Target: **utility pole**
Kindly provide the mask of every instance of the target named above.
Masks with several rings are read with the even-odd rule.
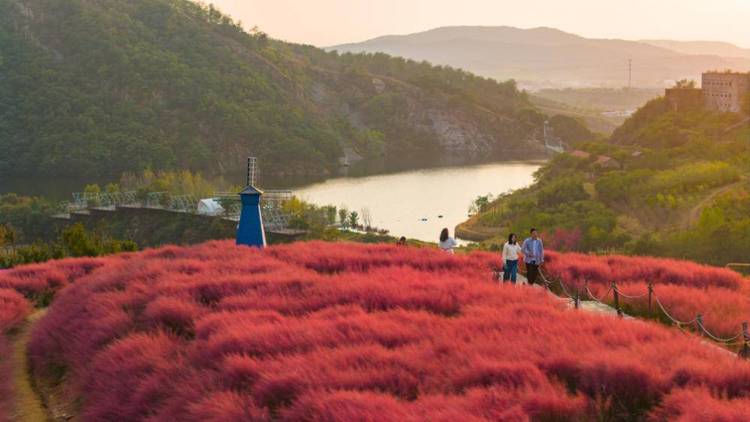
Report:
[[[628,69],[629,73],[628,80],[628,90],[629,92],[632,86],[632,58],[629,58],[628,63]]]

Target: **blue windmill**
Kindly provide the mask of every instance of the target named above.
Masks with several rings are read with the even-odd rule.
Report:
[[[260,203],[263,192],[256,187],[255,173],[256,157],[248,157],[248,167],[247,186],[239,193],[241,201],[241,211],[239,223],[237,228],[236,241],[237,245],[245,245],[262,248],[266,246],[266,237]]]

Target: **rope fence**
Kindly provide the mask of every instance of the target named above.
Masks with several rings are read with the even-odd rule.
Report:
[[[750,330],[748,322],[743,322],[741,331],[730,337],[721,337],[712,333],[705,327],[702,314],[698,314],[693,320],[685,321],[679,320],[668,311],[656,294],[653,283],[648,283],[648,289],[644,294],[630,295],[622,293],[615,282],[612,282],[603,296],[598,297],[590,290],[588,280],[584,279],[583,289],[588,300],[609,306],[605,301],[611,292],[613,296],[612,304],[619,316],[624,316],[623,311],[620,305],[620,300],[633,301],[648,298],[648,317],[654,317],[653,304],[655,303],[661,313],[673,324],[683,332],[688,333],[685,328],[693,327],[697,334],[713,341],[729,347],[739,347],[738,356],[745,359],[750,359]],[[580,309],[581,289],[573,289],[566,285],[559,277],[550,282],[540,268],[539,275],[542,283],[546,290],[552,291],[553,286],[558,285],[563,295],[572,300],[576,309]]]

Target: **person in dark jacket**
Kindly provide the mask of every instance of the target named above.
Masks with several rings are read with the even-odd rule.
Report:
[[[527,277],[529,284],[535,284],[539,275],[539,266],[543,264],[544,260],[544,248],[542,240],[539,236],[536,228],[532,228],[530,231],[531,236],[529,238],[525,239],[522,245],[522,252],[524,256],[524,260],[527,270]]]

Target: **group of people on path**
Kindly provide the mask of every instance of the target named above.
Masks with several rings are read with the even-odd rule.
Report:
[[[509,234],[508,240],[503,246],[502,254],[503,264],[503,281],[510,281],[516,284],[520,258],[522,255],[527,271],[526,277],[529,284],[535,284],[540,274],[539,268],[544,262],[544,246],[536,228],[531,228],[529,237],[525,239],[521,245],[518,244],[516,233]]]
[[[519,246],[515,232],[510,234],[507,241],[503,246],[502,252],[503,274],[503,282],[509,281],[516,284],[519,266],[519,260],[523,257],[527,272],[526,278],[529,284],[535,284],[540,274],[539,268],[544,262],[544,246],[542,241],[536,228],[531,228],[529,236]],[[448,253],[454,253],[454,248],[458,246],[457,241],[449,235],[449,230],[445,228],[441,231],[438,245],[440,249]],[[398,244],[405,243],[406,239],[402,237]]]

